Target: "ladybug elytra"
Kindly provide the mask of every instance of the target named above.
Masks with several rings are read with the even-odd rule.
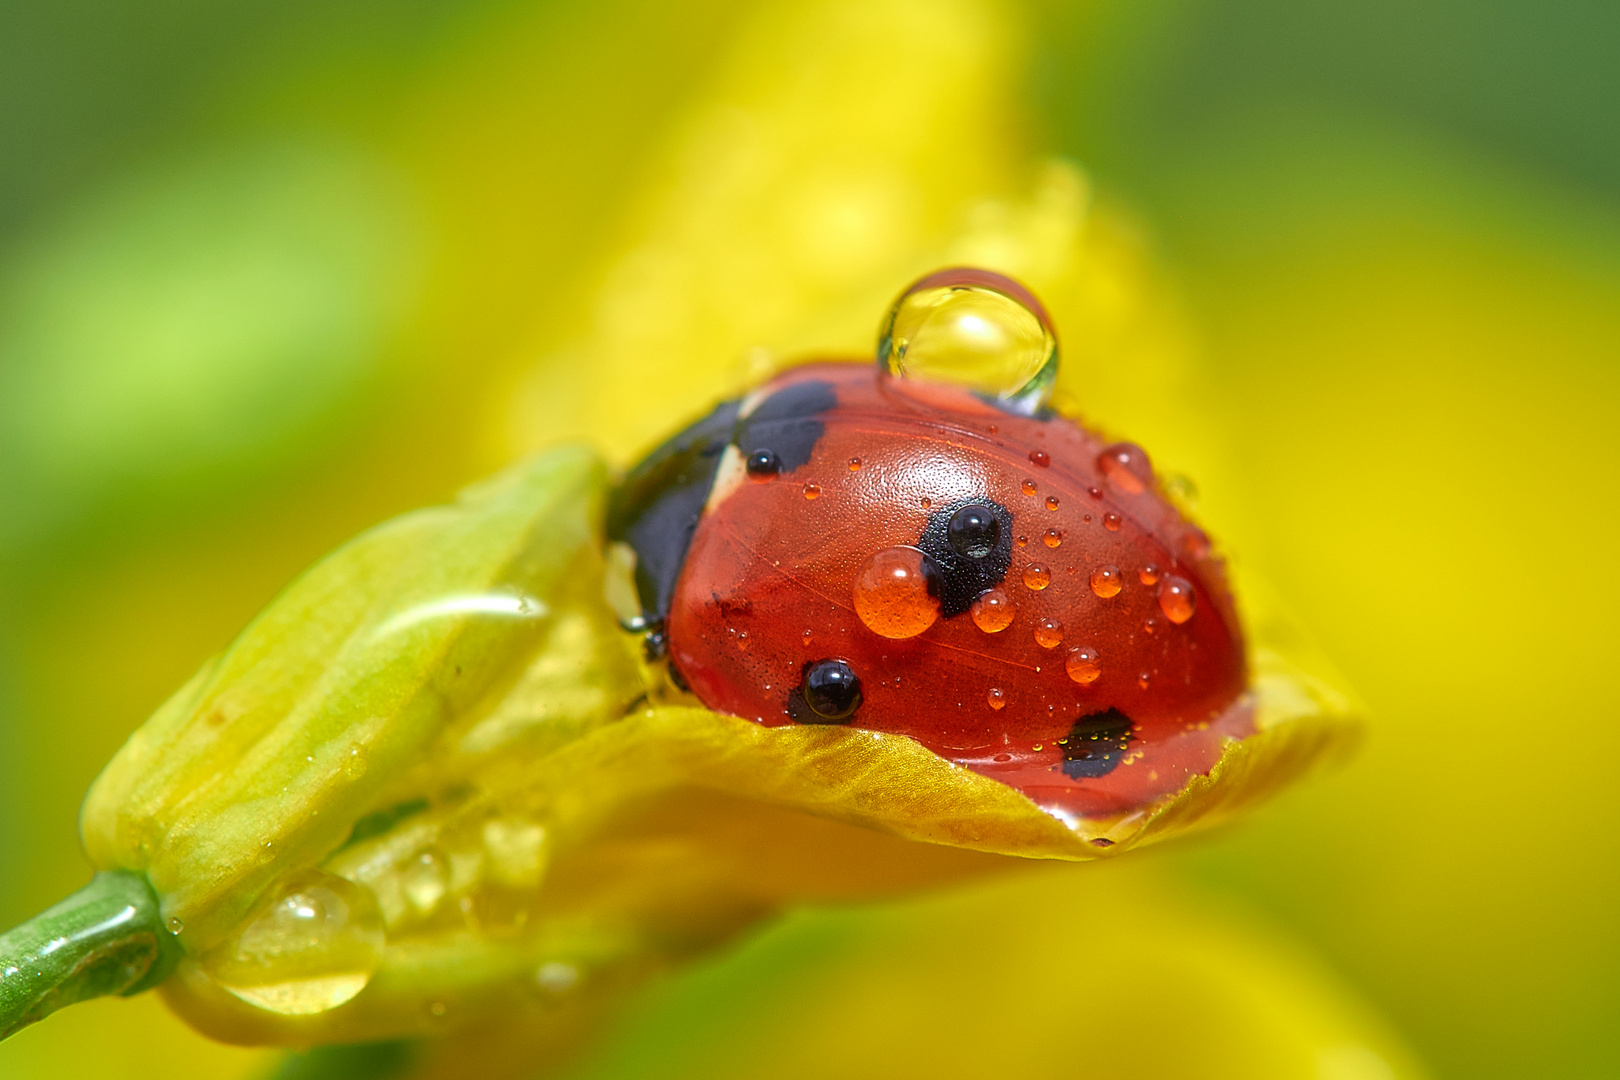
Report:
[[[659,448],[628,474],[609,505],[608,536],[630,552],[649,656],[667,659],[671,679],[710,708],[767,724],[841,724],[908,736],[951,761],[1010,784],[1053,813],[1109,815],[1142,807],[1213,768],[1227,739],[1252,733],[1243,641],[1224,575],[1206,537],[1163,496],[1140,446],[1106,442],[1045,406],[1057,361],[1056,341],[1039,303],[1016,282],[984,271],[958,268],[923,278],[895,302],[880,337],[879,363],[813,363],[788,370],[743,399],[726,402]]]

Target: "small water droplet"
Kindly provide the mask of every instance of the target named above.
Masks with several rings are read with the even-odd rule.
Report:
[[[932,507],[932,502],[931,498],[925,496],[920,498],[920,506],[924,509],[928,509]]]
[[[989,633],[1000,632],[1010,625],[1015,616],[1015,607],[1010,597],[1000,589],[991,589],[983,593],[975,599],[971,607],[971,617],[980,630]]]
[[[167,920],[166,925],[169,932],[174,935],[178,935],[182,933],[184,929],[184,924],[181,918],[177,916],[172,916]]]
[[[1021,535],[1015,538],[1016,547],[1022,548],[1027,547],[1029,537]]]
[[[808,482],[803,485],[802,492],[806,501],[812,501],[819,497],[821,493],[820,487],[817,484]]]
[[[1006,694],[1001,688],[990,688],[987,693],[987,702],[990,708],[994,710],[999,710],[1005,707],[1006,703]]]
[[[318,871],[306,871],[290,878],[258,904],[237,933],[199,958],[199,966],[216,982],[237,997],[257,1007],[284,1015],[308,1015],[326,1011],[348,1002],[364,988],[381,963],[384,940],[382,920],[374,895],[364,886]]]
[[[1118,568],[1110,565],[1105,565],[1095,568],[1090,575],[1090,584],[1093,591],[1099,598],[1107,599],[1118,595],[1122,588],[1122,576]]]
[[[912,284],[891,306],[881,330],[877,357],[880,369],[895,378],[940,380],[968,386],[995,397],[1003,406],[1029,416],[1046,406],[1058,368],[1058,344],[1042,306],[1021,284],[1001,275],[975,268],[952,268],[929,275]]]
[[[1050,584],[1051,578],[1050,568],[1040,563],[1030,563],[1023,572],[1023,582],[1030,590],[1039,591],[1044,589]]]
[[[1150,617],[1144,621],[1142,629],[1146,634],[1151,635],[1155,634],[1159,628],[1156,620]]]
[[[1158,590],[1158,600],[1160,609],[1171,622],[1181,624],[1189,620],[1194,613],[1196,602],[1193,586],[1186,579],[1176,576],[1169,576],[1164,579]]]
[[[809,646],[812,642],[815,635],[811,629],[807,629],[802,632],[802,641],[805,646]]]
[[[1024,479],[1021,484],[1021,490],[1024,495],[1034,497],[1038,491],[1038,487],[1032,479]]]
[[[1045,506],[1050,511],[1054,511],[1058,509],[1059,505],[1059,501],[1057,497],[1053,496],[1048,496],[1045,500]]]
[[[994,756],[993,760],[998,763],[1004,763],[1012,761],[1012,754],[1001,753]]]
[[[856,472],[862,468],[862,460],[858,457],[853,457],[848,460],[847,466],[849,471]]]
[[[1148,689],[1151,681],[1151,674],[1147,672],[1143,672],[1138,675],[1137,680],[1140,688],[1144,690]]]
[[[1129,442],[1119,442],[1106,447],[1099,455],[1096,464],[1110,484],[1128,494],[1139,494],[1153,483],[1152,468],[1146,453],[1140,446]]]
[[[572,964],[552,961],[542,964],[536,972],[535,983],[538,988],[550,994],[562,994],[573,988],[579,981],[580,974],[577,968]]]
[[[1029,459],[1032,463],[1039,467],[1045,468],[1050,466],[1050,456],[1048,452],[1038,449],[1030,452]]]
[[[926,631],[939,618],[939,573],[932,560],[919,549],[908,547],[891,547],[880,550],[869,558],[857,576],[853,592],[856,613],[866,627],[881,636],[892,639],[909,639]]]
[[[1103,490],[1097,486],[1089,486],[1087,490],[1089,495],[1094,499],[1101,500],[1104,496]]]
[[[750,478],[762,482],[767,481],[775,477],[780,470],[781,464],[777,454],[768,449],[760,449],[753,452],[748,458],[745,465],[746,471]]]
[[[1143,585],[1152,585],[1158,582],[1160,572],[1158,568],[1155,564],[1149,563],[1142,567],[1138,573],[1139,579]]]
[[[1175,505],[1185,513],[1196,509],[1198,501],[1198,488],[1191,478],[1183,474],[1171,473],[1163,478],[1161,486],[1166,497]]]
[[[749,647],[750,641],[750,637],[747,630],[740,630],[736,632],[735,643],[739,650],[745,650]]]
[[[448,1013],[448,1007],[446,1003],[438,1000],[434,1000],[428,1004],[427,1010],[432,1017],[436,1018],[442,1018]]]
[[[970,503],[955,510],[947,523],[946,532],[949,545],[956,554],[964,558],[981,560],[990,556],[1000,543],[1002,523],[991,508],[977,503]]]
[[[1110,531],[1117,531],[1121,528],[1122,522],[1122,517],[1117,513],[1113,512],[1109,512],[1104,515],[1104,527]]]
[[[342,767],[346,776],[351,779],[357,779],[364,776],[368,768],[367,756],[361,747],[356,746],[351,748],[348,755],[344,757]]]
[[[1072,649],[1068,654],[1065,665],[1067,673],[1072,680],[1082,685],[1089,685],[1097,680],[1101,673],[1099,653],[1095,648],[1087,646]]]
[[[1046,546],[1055,549],[1061,545],[1063,537],[1062,531],[1056,528],[1051,528],[1046,531],[1043,539]]]
[[[400,886],[406,900],[418,918],[425,918],[434,912],[447,891],[448,883],[447,863],[444,857],[433,848],[420,853],[405,866],[400,877]]]
[[[1062,643],[1063,637],[1063,628],[1061,622],[1050,617],[1039,620],[1036,626],[1034,633],[1035,640],[1041,647],[1051,649]]]

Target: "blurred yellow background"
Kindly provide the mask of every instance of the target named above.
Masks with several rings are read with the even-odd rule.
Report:
[[[1088,417],[1147,445],[1161,465],[1196,477],[1201,518],[1235,559],[1270,578],[1371,708],[1372,735],[1358,760],[1219,834],[1105,866],[1050,869],[963,893],[862,910],[806,913],[636,1001],[577,1075],[980,1075],[999,1066],[1026,1076],[1577,1077],[1620,1074],[1620,796],[1612,618],[1620,438],[1619,10],[1597,3],[1222,0],[654,4],[446,0],[120,5],[103,0],[37,0],[0,7],[0,763],[0,926],[18,921],[83,883],[74,816],[85,786],[130,731],[302,567],[351,534],[560,438],[588,438],[622,462],[714,397],[786,355],[868,349],[884,302],[921,268],[971,258],[1019,270],[1050,300],[1065,345],[1065,388]],[[147,998],[72,1010],[0,1046],[0,1076],[258,1076],[274,1057],[205,1043]]]

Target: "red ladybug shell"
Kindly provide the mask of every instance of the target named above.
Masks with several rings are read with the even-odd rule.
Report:
[[[815,364],[791,370],[706,425],[734,436],[706,447],[716,469],[667,602],[667,647],[672,668],[706,706],[773,726],[823,718],[805,709],[804,680],[817,662],[840,659],[859,678],[859,705],[844,723],[909,736],[943,757],[1014,786],[1048,809],[1085,816],[1140,808],[1215,765],[1224,739],[1251,733],[1243,646],[1229,591],[1206,538],[1157,492],[1141,456],[1134,472],[1102,468],[1104,442],[1064,418],[1013,416],[959,387],[890,378],[869,364]],[[902,640],[876,634],[857,614],[853,593],[862,568],[880,548],[925,548],[931,524],[934,547],[951,509],[975,502],[1006,511],[1010,526],[1000,544],[1010,559],[997,587],[1012,600],[1013,621],[997,633],[981,629],[959,595],[924,632]],[[1076,648],[1093,650],[1100,674],[1087,685],[1070,677],[1066,658]],[[931,571],[930,587],[949,593],[951,566]]]

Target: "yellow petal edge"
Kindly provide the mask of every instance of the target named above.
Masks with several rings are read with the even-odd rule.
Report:
[[[1140,811],[1106,818],[1059,819],[1007,786],[944,760],[905,737],[836,727],[767,727],[670,700],[606,607],[599,521],[608,472],[592,452],[571,447],[540,456],[464,493],[454,505],[411,513],[361,536],[312,568],[130,738],[89,791],[80,823],[95,864],[146,872],[189,956],[165,989],[172,1006],[206,1034],[233,1042],[303,1045],[449,1031],[479,1024],[521,1022],[566,1038],[648,973],[706,951],[789,904],[884,896],[1015,866],[1006,856],[1074,860],[1107,856],[1231,815],[1353,744],[1359,726],[1323,662],[1297,641],[1260,588],[1241,581],[1249,619],[1257,734],[1229,744],[1214,770]],[[352,1001],[292,1016],[240,1000],[211,976],[207,958],[230,944],[282,882],[313,867],[366,887],[375,898],[386,935],[380,965]]]

